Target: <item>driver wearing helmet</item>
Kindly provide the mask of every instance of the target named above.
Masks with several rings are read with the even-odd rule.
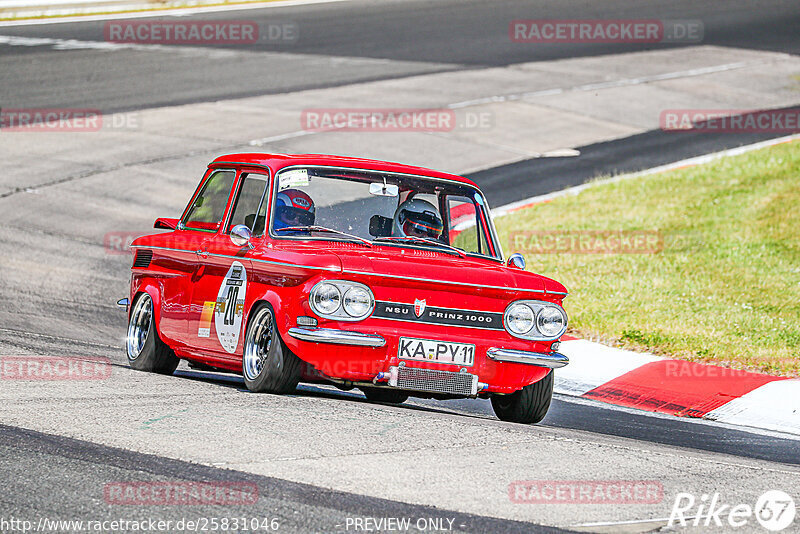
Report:
[[[309,195],[304,192],[297,189],[287,189],[278,193],[276,200],[275,215],[273,226],[275,230],[292,227],[301,226],[310,226],[314,225],[315,219],[315,206],[313,201]]]
[[[394,219],[392,235],[398,237],[416,237],[432,239],[437,239],[441,236],[443,229],[443,223],[436,208],[431,203],[421,199],[410,199],[400,204],[396,211]]]

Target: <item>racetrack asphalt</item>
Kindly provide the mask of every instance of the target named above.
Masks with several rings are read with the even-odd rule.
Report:
[[[1,107],[91,107],[105,112],[143,110],[140,116],[156,135],[144,142],[127,137],[61,146],[60,141],[1,138],[5,158],[28,171],[0,179],[1,192],[20,189],[6,198],[0,227],[0,357],[15,354],[105,356],[114,364],[112,379],[104,384],[6,383],[0,392],[0,470],[12,486],[0,499],[3,515],[99,518],[119,515],[122,510],[102,503],[102,485],[115,480],[226,480],[241,477],[256,481],[265,497],[258,507],[241,511],[269,513],[285,520],[286,531],[334,531],[348,516],[392,517],[450,514],[469,532],[536,531],[537,523],[570,527],[597,520],[622,521],[667,516],[676,492],[720,490],[732,499],[752,500],[765,490],[798,487],[798,440],[775,434],[645,414],[557,396],[542,426],[520,428],[497,421],[484,401],[410,401],[407,407],[368,404],[355,392],[303,386],[297,395],[277,398],[244,393],[240,378],[181,369],[175,378],[128,371],[121,345],[126,318],[112,303],[126,292],[129,258],[103,249],[102,236],[108,230],[139,229],[155,217],[179,211],[195,183],[204,161],[226,144],[239,146],[242,138],[221,128],[184,126],[170,110],[162,124],[147,110],[199,102],[186,112],[202,116],[215,102],[234,113],[236,106],[249,107],[246,97],[291,94],[311,88],[346,91],[368,81],[408,81],[423,75],[473,74],[552,60],[601,60],[611,53],[686,50],[678,45],[515,46],[507,40],[507,21],[514,18],[635,18],[701,19],[705,24],[705,46],[797,55],[800,14],[792,2],[764,2],[755,11],[749,2],[656,2],[633,13],[628,2],[605,2],[587,9],[585,2],[363,2],[361,1],[207,15],[193,18],[297,22],[302,38],[293,45],[225,47],[170,51],[118,50],[110,52],[80,46],[102,38],[102,22],[0,28],[0,35],[53,39],[49,46],[0,44]],[[671,134],[650,127],[628,136],[622,129],[609,139],[574,145],[582,156],[546,159],[523,154],[512,162],[472,173],[494,206],[578,184],[605,172],[633,171],[770,137],[771,134]],[[666,500],[654,506],[537,508],[507,502],[508,483],[520,478],[595,479],[656,479],[664,482]],[[166,506],[122,511],[126,517],[208,515],[220,509],[187,510]],[[317,145],[284,142],[276,146],[287,151],[313,150]]]

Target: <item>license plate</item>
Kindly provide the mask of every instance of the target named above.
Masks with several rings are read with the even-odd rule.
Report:
[[[471,344],[445,342],[421,339],[401,337],[399,340],[398,353],[398,358],[404,360],[429,361],[429,362],[451,364],[466,366],[471,366],[474,364],[475,352],[475,345]]]

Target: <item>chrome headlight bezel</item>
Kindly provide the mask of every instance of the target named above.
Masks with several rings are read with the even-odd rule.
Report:
[[[525,336],[536,327],[537,315],[535,311],[529,306],[522,302],[514,302],[509,305],[505,311],[504,316],[504,326],[509,333],[516,336]],[[519,322],[515,317],[519,317],[525,314],[524,320],[527,321],[527,328],[515,328],[512,326]]]
[[[560,305],[545,301],[529,300],[517,300],[510,303],[506,308],[503,319],[503,324],[506,331],[514,337],[522,339],[537,341],[550,341],[558,339],[565,333],[568,323],[568,317],[565,311]],[[523,334],[516,333],[508,327],[509,315],[513,308],[520,305],[523,305],[531,309],[533,316],[533,327]],[[551,308],[561,314],[563,321],[563,326],[557,334],[548,336],[539,330],[539,318],[542,310]]]
[[[356,282],[344,280],[321,280],[314,285],[309,294],[308,301],[311,311],[319,317],[339,321],[360,321],[369,317],[375,309],[375,299],[371,290],[367,285]],[[315,304],[315,297],[326,284],[333,286],[339,291],[339,306],[332,312],[320,310]],[[347,293],[353,289],[364,290],[369,298],[369,305],[367,311],[359,315],[353,315],[345,308],[345,301]]]

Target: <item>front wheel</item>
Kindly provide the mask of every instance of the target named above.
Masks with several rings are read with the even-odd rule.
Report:
[[[288,349],[278,334],[272,308],[266,304],[261,304],[251,314],[251,318],[248,323],[244,342],[243,365],[243,374],[246,387],[251,391],[281,394],[293,392],[298,384],[301,373],[301,360]]]
[[[554,374],[552,369],[544,378],[511,394],[503,395],[493,395],[490,400],[496,416],[503,421],[527,424],[534,424],[540,422],[545,416],[550,406],[553,392]]]
[[[179,363],[179,359],[168,345],[161,340],[155,325],[152,300],[149,294],[143,293],[136,298],[130,316],[126,344],[127,355],[130,367],[136,370],[155,372],[161,374],[173,374]]]

